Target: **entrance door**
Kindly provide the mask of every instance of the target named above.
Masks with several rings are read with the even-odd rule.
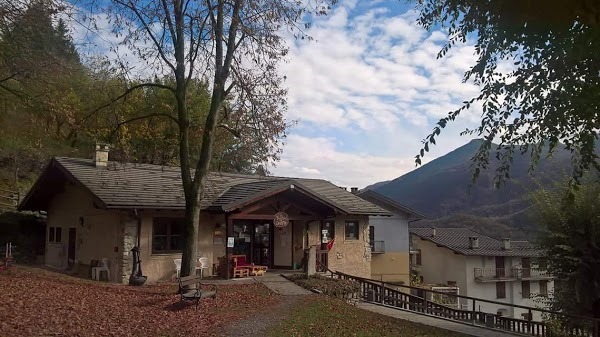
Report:
[[[496,278],[503,278],[506,276],[505,269],[505,260],[503,256],[498,256],[495,258],[496,270]]]
[[[522,258],[522,277],[527,278],[529,278],[531,275],[531,260],[528,258]]]
[[[272,238],[272,223],[270,222],[251,220],[242,220],[238,221],[235,221],[233,226],[234,232],[234,240],[233,255],[245,255],[247,262],[272,267],[272,246],[271,242]]]
[[[292,268],[292,242],[293,224],[291,221],[286,227],[280,228],[274,228],[273,233],[273,264],[275,267]]]
[[[253,253],[252,260],[254,264],[260,265],[267,266],[271,267],[271,256],[272,252],[271,245],[271,230],[273,226],[270,222],[261,222],[259,223],[254,223],[254,232]]]
[[[76,228],[69,228],[68,237],[68,250],[67,254],[68,260],[68,267],[69,269],[73,267],[75,263],[76,238]]]

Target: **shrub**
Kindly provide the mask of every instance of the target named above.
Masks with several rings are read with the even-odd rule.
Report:
[[[350,280],[338,279],[326,277],[319,275],[313,275],[307,278],[305,274],[295,274],[288,277],[297,284],[309,290],[315,290],[326,295],[338,298],[349,298],[360,290],[360,286],[357,281]]]

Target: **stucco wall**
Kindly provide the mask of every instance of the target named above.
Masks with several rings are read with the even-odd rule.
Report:
[[[152,239],[153,217],[184,217],[183,211],[145,211],[140,214],[142,220],[141,229],[140,251],[143,270],[143,274],[147,276],[150,283],[162,280],[169,280],[175,278],[175,270],[174,259],[181,258],[182,253],[168,254],[152,254]],[[205,213],[201,213],[198,240],[199,244],[198,251],[199,255],[209,257],[210,268],[204,271],[204,275],[213,275],[213,270],[212,265],[217,263],[218,257],[225,256],[225,244],[226,240],[225,225],[225,220],[223,215],[214,215]],[[221,243],[214,244],[214,233],[216,229],[223,231],[223,237]]]
[[[372,254],[371,261],[371,278],[391,282],[404,282],[404,284],[410,284],[409,265],[409,252],[388,252],[386,248],[386,254]]]
[[[410,283],[410,267],[408,219],[408,215],[403,213],[397,213],[390,217],[374,216],[369,217],[369,224],[374,227],[374,241],[384,241],[385,249],[385,253],[381,254],[372,254],[372,261],[371,266],[372,278],[387,281],[401,281],[407,284]]]
[[[425,283],[436,283],[445,284],[449,281],[453,281],[457,283],[461,294],[464,294],[467,284],[467,274],[465,256],[456,254],[448,249],[440,247],[428,241],[422,240],[417,237],[413,239],[414,249],[421,249],[421,273]]]
[[[121,213],[117,211],[108,211],[94,208],[93,199],[90,193],[83,189],[70,183],[66,183],[63,192],[55,196],[51,201],[48,208],[48,223],[46,231],[46,241],[48,243],[49,227],[62,227],[62,239],[60,244],[47,244],[45,260],[47,265],[58,268],[67,268],[68,231],[70,227],[76,228],[76,243],[75,258],[82,266],[82,273],[86,272],[91,260],[109,259],[112,281],[117,281],[118,277],[117,273],[119,260],[119,246],[118,235]],[[80,218],[84,220],[80,225]]]

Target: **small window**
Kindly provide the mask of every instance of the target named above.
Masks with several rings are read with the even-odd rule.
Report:
[[[157,253],[180,252],[183,247],[183,239],[184,219],[180,218],[153,218],[153,225],[152,248],[152,253]]]
[[[422,253],[421,249],[417,249],[416,260],[416,264],[417,266],[421,266],[422,264]]]
[[[548,281],[540,281],[539,284],[539,292],[541,296],[548,296]]]
[[[345,239],[348,240],[358,240],[359,238],[359,222],[357,221],[346,221],[345,224]]]
[[[504,282],[497,282],[496,285],[496,298],[498,299],[502,299],[506,298],[506,283]]]
[[[522,298],[530,298],[530,282],[528,281],[522,281],[521,284],[522,288],[521,295],[522,293]]]
[[[61,243],[62,235],[62,228],[60,227],[49,227],[49,231],[48,240],[49,243]]]
[[[335,236],[335,222],[333,221],[326,221],[321,223],[321,242],[322,244],[326,244],[333,240]]]

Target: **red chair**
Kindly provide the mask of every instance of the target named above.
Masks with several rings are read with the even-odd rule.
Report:
[[[253,276],[262,276],[268,270],[268,266],[263,266],[251,264],[247,263],[245,255],[233,255],[233,277],[247,277],[248,275]]]

